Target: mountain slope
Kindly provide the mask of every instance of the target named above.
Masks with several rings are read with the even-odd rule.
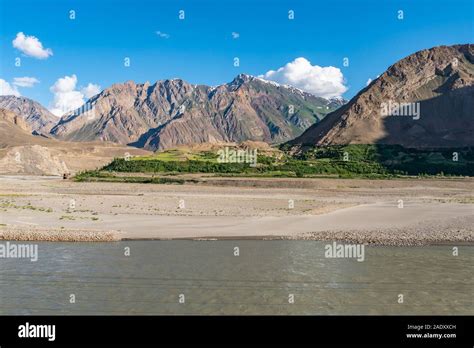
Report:
[[[58,118],[40,104],[30,99],[24,97],[6,96],[0,96],[0,108],[9,110],[21,116],[28,124],[32,130],[46,135],[58,121]]]
[[[312,126],[299,137],[289,143],[297,146],[310,145],[367,144],[375,143],[384,144],[396,144],[408,147],[453,147],[474,145],[474,44],[442,46],[420,51],[401,60],[387,69],[383,74],[360,92],[344,106],[330,114],[321,122]],[[388,116],[384,112],[391,104],[392,108],[397,103],[418,103],[413,105],[412,113],[407,116],[395,116],[394,108]],[[419,116],[414,115],[415,108],[419,106]]]
[[[250,76],[241,74],[230,83],[213,88],[205,85],[192,85],[180,79],[159,81],[153,85],[149,83],[139,84],[130,81],[123,84],[115,84],[90,100],[91,110],[79,111],[66,116],[52,129],[51,133],[61,139],[76,141],[102,140],[126,144],[153,150],[173,147],[177,145],[208,142],[237,142],[252,140],[274,143],[286,141],[300,134],[307,128],[324,117],[329,112],[340,106],[344,102],[339,100],[326,100],[287,86],[282,86]]]
[[[22,117],[8,110],[4,109],[0,109],[0,149],[5,148],[11,146],[23,145],[28,144],[34,140],[36,140],[35,136],[31,135],[31,128]],[[38,142],[45,142],[45,139],[41,137],[38,137]]]
[[[22,117],[6,109],[0,109],[0,173],[5,174],[61,175],[64,173],[96,168],[104,165],[115,157],[123,157],[127,152],[131,155],[144,155],[150,153],[143,150],[105,143],[69,143],[30,134],[32,130]]]

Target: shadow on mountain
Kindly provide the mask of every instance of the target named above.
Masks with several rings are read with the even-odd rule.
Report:
[[[375,143],[375,151],[377,155],[377,161],[381,164],[390,172],[400,172],[411,175],[430,174],[474,175],[474,85],[449,91],[442,95],[419,102],[419,117],[411,115],[405,116],[390,116],[384,118],[383,125],[387,135]]]
[[[159,144],[160,139],[159,134],[162,129],[172,122],[183,117],[183,114],[178,115],[162,124],[157,127],[150,129],[141,135],[135,142],[129,143],[126,145],[140,148],[150,149],[153,148],[157,149]]]
[[[386,131],[387,135],[377,141],[377,144],[394,144],[401,145],[408,148],[456,148],[470,146],[474,146],[474,86],[469,86],[463,88],[455,89],[437,97],[425,100],[419,102],[419,119],[415,119],[417,116],[389,116],[384,118],[383,122],[383,126]]]
[[[150,145],[151,145],[150,140],[150,138],[152,142],[156,142],[159,138],[159,137],[156,139],[157,134],[159,134],[159,131],[166,125],[164,124],[155,128],[151,128],[140,136],[135,142],[129,143],[126,145],[141,148],[145,148]]]

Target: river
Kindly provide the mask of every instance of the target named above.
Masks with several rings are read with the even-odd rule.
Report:
[[[277,314],[329,315],[336,314],[440,314],[474,314],[473,290],[474,286],[474,246],[459,246],[459,256],[453,256],[453,246],[405,247],[388,247],[366,246],[363,263],[353,258],[325,258],[325,246],[329,243],[312,241],[260,241],[256,240],[196,241],[136,241],[109,243],[38,243],[38,260],[6,258],[0,259],[0,314],[45,314],[89,314],[93,315],[136,314],[225,314]]]

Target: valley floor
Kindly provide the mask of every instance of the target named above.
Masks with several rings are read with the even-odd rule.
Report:
[[[389,180],[335,179],[254,179],[237,178],[213,179],[201,184],[167,185],[91,182],[77,182],[51,177],[0,176],[0,239],[13,240],[82,240],[99,241],[129,239],[302,239],[331,240],[384,245],[463,244],[474,244],[474,180],[470,178],[460,179],[411,179]]]

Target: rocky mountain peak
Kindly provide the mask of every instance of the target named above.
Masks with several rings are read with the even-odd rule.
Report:
[[[204,85],[193,85],[181,79],[161,80],[152,85],[129,82],[113,85],[94,98],[94,111],[64,118],[50,132],[60,139],[85,141],[96,140],[104,140],[141,147],[153,150],[185,144],[221,141],[227,142],[251,140],[273,143],[288,140],[299,134],[313,123],[320,120],[335,107],[327,100],[280,87],[275,84],[264,83],[251,75],[240,74],[229,83],[212,88]]]
[[[242,86],[242,85],[250,82],[255,80],[255,77],[247,74],[242,74],[237,75],[232,81],[227,84],[227,87],[231,90],[235,90]]]

